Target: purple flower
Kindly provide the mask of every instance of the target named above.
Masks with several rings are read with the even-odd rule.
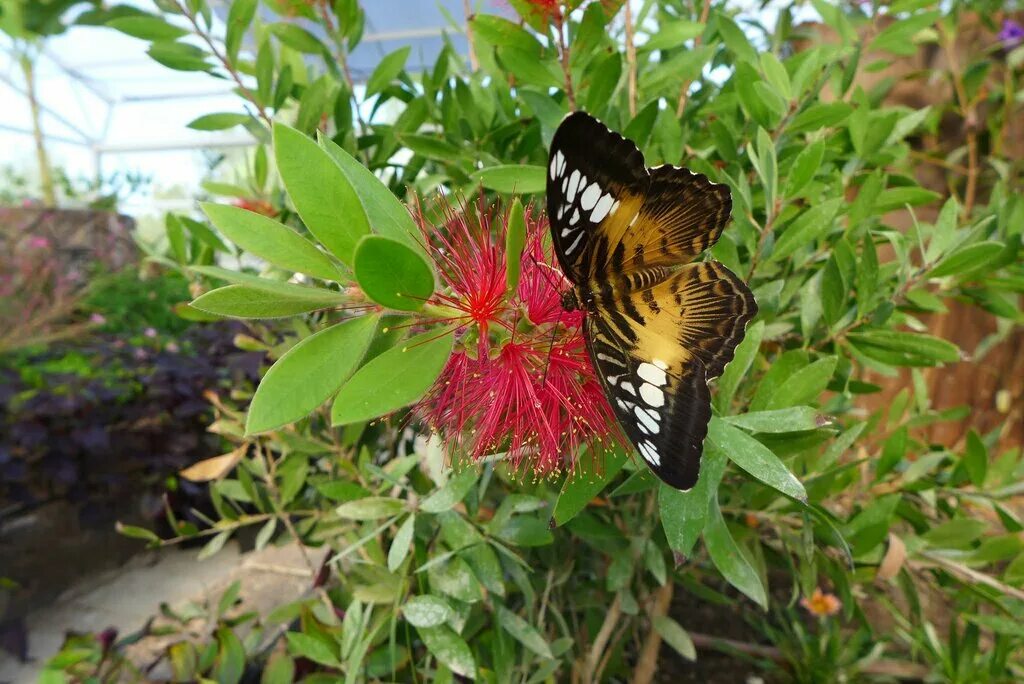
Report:
[[[1003,23],[1001,31],[997,36],[1004,48],[1010,49],[1024,43],[1024,26],[1015,21],[1007,19]]]

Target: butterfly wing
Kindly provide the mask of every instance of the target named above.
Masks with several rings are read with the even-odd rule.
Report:
[[[547,172],[547,207],[556,254],[567,277],[577,284],[658,266],[674,266],[691,260],[717,241],[732,212],[728,187],[710,182],[706,177],[683,168],[663,166],[648,170],[636,145],[581,111],[567,116],[553,137]]]
[[[744,283],[719,262],[691,263],[653,287],[622,293],[622,312],[603,309],[588,317],[587,337],[589,354],[620,424],[643,458],[659,478],[677,489],[689,489],[696,483],[702,447],[711,413],[708,380],[718,376],[731,360],[750,320],[756,315],[757,307],[752,294]]]

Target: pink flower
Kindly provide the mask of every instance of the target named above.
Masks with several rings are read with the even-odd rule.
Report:
[[[28,241],[29,247],[36,249],[47,249],[51,247],[51,243],[48,238],[41,236],[31,236]]]
[[[155,328],[151,327],[147,327],[144,331],[144,336],[151,339],[156,338],[158,333]]]
[[[548,223],[527,213],[527,245],[522,258],[521,279],[515,292],[507,292],[505,242],[508,215],[466,207],[460,212],[451,211],[443,228],[433,233],[421,218],[421,228],[446,290],[432,298],[428,308],[451,313],[437,316],[432,322],[455,324],[456,348],[435,386],[416,407],[417,414],[447,441],[451,449],[476,459],[501,452],[515,468],[525,468],[538,475],[572,471],[581,448],[587,444],[597,456],[623,440],[589,360],[581,332],[583,313],[563,311],[560,292],[569,287],[543,242]]]
[[[102,325],[106,323],[106,318],[102,314],[98,313],[92,313],[89,320],[91,324],[98,325]]]
[[[173,341],[166,343],[165,350],[170,353],[176,353],[180,351],[180,348],[178,344]]]

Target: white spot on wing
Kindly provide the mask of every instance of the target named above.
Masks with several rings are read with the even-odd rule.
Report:
[[[572,229],[568,228],[563,228],[561,232],[561,237],[566,238],[564,237],[568,237],[571,232],[573,232]]]
[[[598,223],[603,220],[608,213],[613,203],[612,197],[608,193],[602,195],[596,204],[591,215],[591,221],[594,223]]]
[[[616,376],[608,375],[610,376],[606,376],[606,378],[609,384],[613,386],[617,385],[618,381],[621,376]]]
[[[574,209],[573,215],[571,217],[569,221],[570,225],[575,225],[578,221],[580,217],[579,209]]]
[[[579,179],[580,175],[579,171],[574,169],[569,177],[568,187],[566,193],[566,197],[569,202],[572,202],[575,198],[577,190],[579,186]]]
[[[625,391],[629,392],[632,396],[637,396],[637,392],[634,386],[631,382],[623,382],[621,386]]]
[[[644,362],[638,366],[637,373],[640,377],[653,385],[660,387],[667,384],[667,376],[664,369],[656,365]]]
[[[640,386],[640,397],[649,405],[656,408],[663,406],[665,403],[665,397],[663,391],[657,387],[649,383],[645,382]]]
[[[557,157],[553,156],[550,163],[549,174],[551,179],[554,180],[558,174],[558,170]]]
[[[637,445],[644,459],[654,466],[660,466],[660,457],[654,444],[647,440],[643,440]]]
[[[668,369],[668,364],[660,359],[652,359],[652,363],[659,368],[666,370]]]
[[[660,426],[656,419],[651,417],[650,412],[640,407],[635,407],[634,413],[640,422],[650,433],[657,434],[660,432]]]
[[[566,255],[571,254],[576,248],[579,244],[583,237],[583,231],[580,231],[573,243],[565,250]],[[559,218],[561,218],[561,209],[559,212]]]
[[[621,360],[615,357],[605,354],[602,352],[598,352],[596,357],[600,360],[612,363],[619,366],[624,367],[625,365]]]
[[[617,199],[612,205],[611,209],[609,211],[609,215],[614,215],[619,207],[620,203]]]
[[[584,210],[589,211],[593,209],[601,195],[601,190],[596,183],[591,183],[582,194],[580,198],[580,203]]]

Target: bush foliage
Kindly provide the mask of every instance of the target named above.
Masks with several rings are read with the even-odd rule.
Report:
[[[231,460],[205,464],[219,518],[204,526],[171,520],[182,538],[209,538],[203,554],[213,553],[241,528],[258,527],[257,546],[299,537],[317,579],[307,598],[282,607],[244,642],[232,632],[252,616],[224,624],[214,641],[168,661],[178,679],[239,680],[247,658],[263,666],[265,681],[452,679],[453,674],[488,681],[651,679],[661,642],[699,665],[716,642],[678,606],[717,604],[724,615],[746,615],[769,648],[745,652],[780,679],[810,682],[903,675],[947,681],[1011,681],[1021,676],[1024,557],[1021,518],[1013,503],[1022,469],[1020,448],[997,449],[999,434],[970,432],[961,444],[929,444],[920,429],[965,414],[932,408],[925,378],[974,353],[928,332],[929,317],[957,301],[992,312],[1004,337],[1022,318],[1020,157],[1007,156],[1019,108],[1022,49],[996,37],[1002,3],[811,4],[823,24],[796,24],[799,6],[783,6],[772,25],[737,15],[728,3],[510,2],[520,16],[477,13],[468,21],[469,58],[447,38],[437,61],[420,72],[408,69],[409,47],[385,56],[364,86],[353,84],[345,60],[362,38],[365,18],[356,0],[321,3],[234,1],[221,25],[203,0],[166,0],[159,15],[119,6],[83,17],[150,42],[149,56],[171,69],[205,71],[236,83],[239,110],[207,114],[190,125],[205,131],[243,125],[260,141],[244,174],[205,188],[235,203],[203,205],[205,216],[168,217],[169,250],[150,259],[184,272],[204,291],[186,314],[251,320],[247,348],[264,350],[272,363],[255,395],[221,407],[217,430],[235,442]],[[547,146],[563,115],[581,107],[637,142],[651,164],[680,163],[732,188],[734,216],[712,255],[750,282],[761,311],[717,387],[700,482],[687,494],[660,486],[637,460],[617,458],[570,476],[518,479],[499,452],[466,468],[447,468],[447,446],[404,412],[432,386],[450,353],[474,344],[439,324],[427,298],[441,294],[405,198],[422,224],[443,231],[450,211],[470,218],[494,210],[463,202],[443,211],[416,193],[508,203],[513,193],[540,200]],[[953,94],[924,106],[893,102],[898,65],[925,50],[946,56],[917,74]],[[870,397],[899,373],[909,380],[888,405],[872,407]],[[923,167],[941,171],[940,187],[921,186]],[[990,38],[960,40],[967,24]],[[79,668],[102,659],[85,648]],[[158,544],[152,532],[127,530]]]

